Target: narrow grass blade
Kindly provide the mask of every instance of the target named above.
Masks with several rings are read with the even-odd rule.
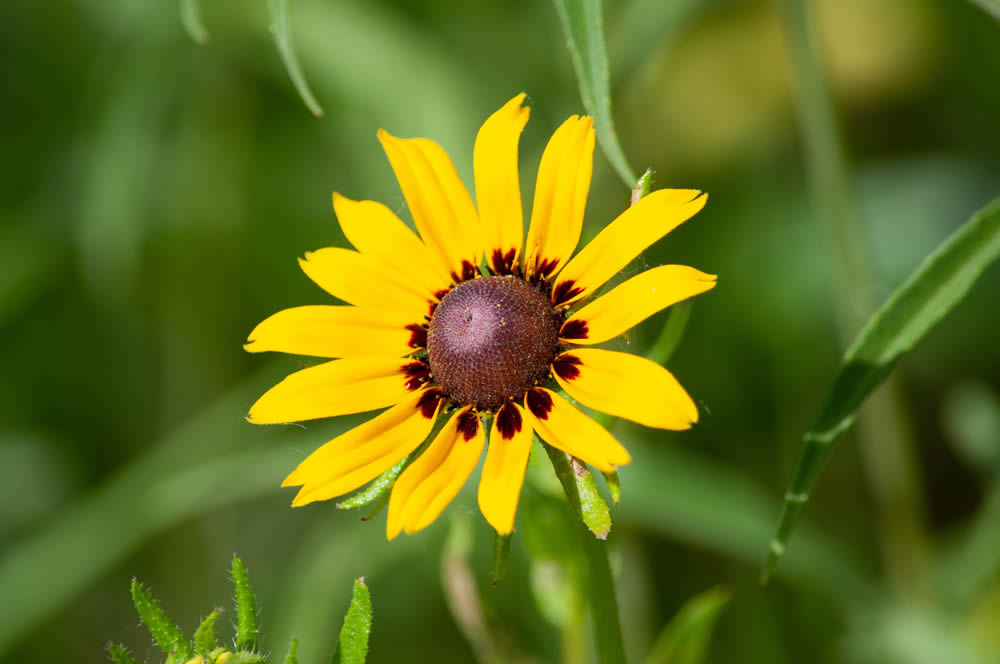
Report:
[[[138,662],[130,656],[122,645],[113,643],[109,643],[106,648],[107,651],[115,664],[138,664]]]
[[[244,651],[257,652],[259,648],[259,629],[256,597],[243,562],[239,557],[234,556],[232,566],[232,575],[236,595],[237,613],[237,633],[236,638],[237,648]]]
[[[372,623],[372,606],[369,592],[363,577],[356,580],[354,584],[352,600],[349,607],[338,639],[337,648],[331,660],[331,664],[364,664],[367,656],[368,644]]]
[[[197,629],[193,638],[195,650],[198,654],[207,655],[218,646],[214,630],[214,624],[220,613],[218,609],[211,612],[202,622]]]
[[[974,4],[980,7],[984,11],[990,14],[995,19],[1000,20],[1000,0],[969,0]]]
[[[690,317],[693,306],[693,300],[687,300],[671,306],[669,316],[660,333],[647,354],[647,358],[661,365],[665,365],[669,360],[679,345]]]
[[[578,79],[581,96],[587,113],[593,116],[596,136],[606,156],[627,187],[631,188],[636,179],[619,143],[612,117],[610,95],[610,77],[604,32],[601,0],[554,0],[564,30]]]
[[[776,534],[771,542],[769,554],[762,573],[762,581],[767,582],[784,551],[786,543],[798,516],[828,458],[839,435],[851,426],[858,409],[875,388],[888,376],[896,362],[961,301],[983,270],[1000,256],[1000,197],[977,213],[932,253],[869,320],[847,351],[827,396],[810,428],[804,436],[804,447],[796,472],[786,495]]]
[[[324,111],[319,105],[311,91],[302,72],[292,45],[291,35],[287,20],[287,0],[268,0],[269,19],[271,23],[270,27],[275,43],[285,65],[287,71],[295,87],[306,106],[317,117],[322,117]]]
[[[701,664],[705,659],[709,643],[718,618],[731,598],[731,593],[725,588],[715,587],[688,600],[661,632],[645,662],[649,664]]]
[[[290,643],[288,652],[284,661],[284,664],[298,664],[297,656],[297,652],[299,645],[299,639],[293,638]]]
[[[583,463],[566,453],[547,445],[542,445],[546,452],[572,506],[587,527],[599,539],[606,539],[611,529],[611,521],[609,507],[600,494],[593,476]]]
[[[131,583],[131,596],[136,609],[144,623],[160,649],[169,657],[172,653],[176,661],[186,662],[195,657],[194,649],[186,639],[178,626],[174,624],[155,600],[149,590],[133,579]]]
[[[180,11],[182,24],[189,35],[197,44],[204,44],[209,40],[209,35],[202,20],[200,8],[199,0],[180,0]]]

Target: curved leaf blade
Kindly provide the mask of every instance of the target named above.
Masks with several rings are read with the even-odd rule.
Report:
[[[646,660],[646,664],[701,664],[705,659],[712,634],[719,617],[731,598],[731,592],[723,587],[715,587],[688,600],[662,630]]]
[[[324,112],[316,100],[303,74],[293,47],[287,19],[287,0],[269,0],[267,4],[269,13],[270,27],[276,46],[281,56],[293,84],[307,108],[317,117],[322,117]]]
[[[554,0],[563,27],[578,79],[582,100],[587,113],[593,116],[596,136],[606,156],[618,174],[630,189],[636,181],[636,176],[629,165],[619,142],[612,117],[610,95],[610,76],[604,30],[601,0]]]
[[[209,34],[204,25],[201,15],[199,0],[180,0],[181,21],[185,29],[192,40],[199,44],[205,44],[209,38]]]
[[[767,582],[782,555],[799,513],[807,500],[840,434],[850,427],[860,406],[885,379],[901,356],[908,351],[960,302],[982,272],[1000,256],[1000,197],[975,214],[924,261],[869,320],[846,352],[829,392],[810,428],[803,437],[804,447],[798,466],[785,498],[778,526],[762,574],[762,582]]]

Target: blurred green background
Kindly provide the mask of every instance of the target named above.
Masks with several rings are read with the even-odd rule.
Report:
[[[520,144],[526,204],[544,143],[565,116],[583,111],[562,31],[550,2],[295,0],[289,9],[296,51],[325,116],[312,117],[295,93],[270,37],[264,2],[203,2],[210,42],[200,47],[185,35],[173,1],[6,2],[0,27],[3,137],[0,197],[0,658],[13,662],[102,662],[106,639],[124,642],[139,660],[159,658],[130,605],[127,582],[138,575],[189,633],[213,606],[231,607],[228,565],[234,551],[245,560],[258,591],[266,647],[282,653],[291,635],[301,638],[300,662],[326,661],[356,577],[365,574],[376,607],[370,662],[467,662],[497,653],[500,661],[560,661],[560,639],[550,604],[560,591],[551,568],[532,562],[529,520],[573,523],[560,504],[526,494],[506,580],[490,588],[492,533],[476,511],[474,481],[428,531],[387,544],[382,515],[367,524],[325,502],[293,511],[279,481],[311,450],[361,417],[291,427],[254,427],[241,419],[258,394],[300,364],[297,358],[247,355],[240,345],[255,324],[280,308],[326,301],[294,261],[307,250],[344,243],[329,202],[332,190],[405,208],[375,131],[437,139],[470,185],[473,139],[484,117],[521,90],[532,98],[532,117]],[[970,295],[898,368],[890,392],[835,453],[771,586],[756,582],[803,433],[834,372],[846,339],[838,329],[835,256],[808,189],[796,110],[796,87],[779,6],[766,1],[608,1],[606,18],[616,122],[631,164],[656,169],[656,187],[693,187],[711,192],[707,209],[629,266],[625,274],[670,261],[719,274],[719,287],[696,301],[687,333],[669,366],[700,405],[703,421],[688,433],[665,433],[622,422],[612,428],[633,454],[633,464],[622,469],[623,504],[614,509],[613,549],[627,652],[641,662],[658,631],[690,596],[723,583],[732,593],[707,655],[711,662],[988,662],[1000,660],[1000,306],[1000,268],[990,268]],[[1000,191],[1000,23],[975,5],[951,0],[828,0],[818,3],[818,22],[871,267],[867,280],[878,303],[949,233]],[[598,151],[584,234],[591,236],[625,207],[628,192]],[[444,583],[464,571],[478,584],[487,633],[469,640],[457,624]],[[643,353],[667,318],[661,313],[617,346]],[[469,559],[445,554],[449,530],[471,535]]]

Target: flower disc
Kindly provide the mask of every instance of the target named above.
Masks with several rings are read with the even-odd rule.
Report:
[[[511,398],[519,398],[538,381],[548,377],[551,363],[558,350],[558,333],[563,316],[553,308],[547,295],[520,278],[511,276],[492,276],[462,282],[445,295],[435,310],[429,325],[427,350],[432,377],[448,396],[462,404],[471,404],[483,409],[497,409]]]

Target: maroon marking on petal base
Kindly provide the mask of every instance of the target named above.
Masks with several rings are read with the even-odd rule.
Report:
[[[579,319],[571,319],[564,323],[559,335],[560,339],[587,339],[589,330],[586,321]]]
[[[513,274],[514,272],[513,266],[516,254],[516,250],[513,247],[504,254],[501,249],[494,249],[491,258],[491,264],[494,274],[499,276]]]
[[[552,368],[558,376],[566,380],[571,380],[577,378],[580,374],[580,369],[577,367],[582,364],[581,360],[577,357],[572,355],[564,354],[557,357],[552,364]]]
[[[422,348],[427,346],[427,328],[423,325],[416,324],[406,325],[405,329],[411,332],[411,336],[408,345],[412,348]]]
[[[459,415],[458,424],[458,430],[462,435],[465,441],[471,440],[477,435],[480,422],[479,418],[475,410],[471,409]]]
[[[477,273],[476,267],[468,260],[464,260],[462,263],[462,269],[461,276],[453,271],[450,275],[454,282],[459,283],[473,279]]]
[[[536,258],[535,276],[539,278],[547,278],[554,272],[559,262],[559,259],[544,259],[540,261]]]
[[[428,380],[430,375],[430,367],[425,363],[421,361],[415,361],[406,364],[401,367],[401,372],[405,375],[410,377],[404,386],[411,391],[416,390]]]
[[[576,287],[573,279],[558,283],[554,288],[552,294],[552,300],[553,306],[558,306],[571,299],[585,290],[580,287]]]
[[[549,413],[552,409],[553,405],[552,399],[548,392],[537,388],[533,388],[526,393],[526,404],[531,411],[538,419],[543,420],[547,419]]]
[[[417,406],[420,410],[422,415],[427,419],[433,418],[437,410],[438,403],[441,399],[441,392],[437,389],[430,389],[421,396],[418,402]]]
[[[522,430],[523,423],[521,414],[518,408],[512,403],[509,402],[500,408],[496,416],[497,420],[497,428],[500,433],[503,440],[512,440],[516,433]]]

